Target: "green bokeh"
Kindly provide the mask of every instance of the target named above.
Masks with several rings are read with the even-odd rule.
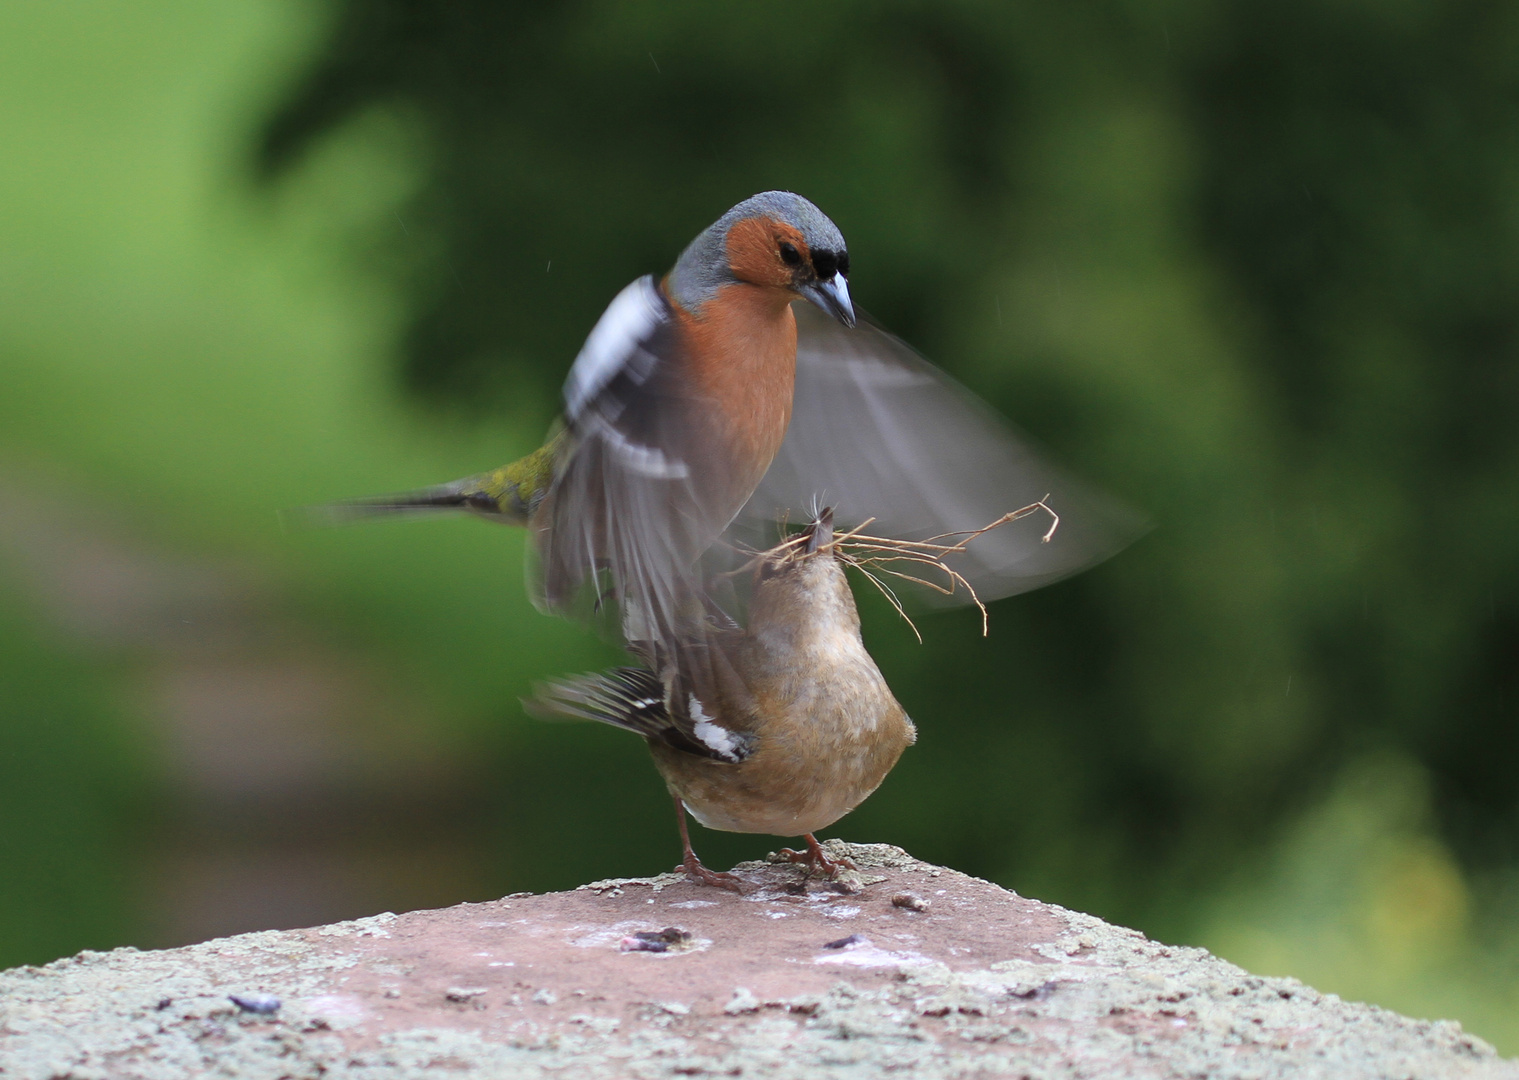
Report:
[[[116,5],[84,1],[0,8],[0,138],[0,474],[169,560],[227,559],[258,579],[285,637],[348,651],[424,742],[461,761],[459,810],[415,816],[410,832],[467,846],[479,871],[466,888],[441,877],[429,903],[646,871],[674,861],[668,805],[637,743],[610,730],[530,724],[516,704],[535,678],[612,663],[606,646],[533,612],[521,587],[522,537],[467,521],[289,536],[276,526],[279,507],[436,481],[499,463],[533,446],[551,419],[556,384],[605,300],[635,275],[667,267],[685,241],[732,202],[768,186],[805,192],[843,226],[863,306],[985,395],[1069,464],[1147,510],[1160,527],[1132,550],[1084,577],[994,606],[989,640],[969,616],[928,616],[921,647],[881,603],[863,598],[869,643],[923,735],[878,795],[838,828],[1177,940],[1214,945],[1232,960],[1421,1013],[1449,1012],[1513,1050],[1519,797],[1515,712],[1519,613],[1519,235],[1519,9],[1513,4],[1232,3],[708,5],[347,2]],[[166,751],[130,703],[158,648],[133,636],[87,647],[41,621],[28,595],[0,669],[0,747],[6,836],[42,838],[59,900],[4,874],[0,934],[0,959],[155,938],[123,897],[153,892],[164,818],[101,810],[182,798],[153,760]],[[701,835],[701,851],[715,865],[764,851],[768,839]],[[64,726],[16,734],[52,707]],[[53,774],[57,795],[11,797]],[[355,757],[387,729],[355,727]]]
[[[24,605],[9,581],[0,583],[0,778],[0,967],[43,963],[85,947],[108,948],[130,939],[144,916],[133,864],[146,853],[143,837],[151,817],[153,779],[150,755],[107,690],[116,672],[101,672],[99,664],[64,647]]]

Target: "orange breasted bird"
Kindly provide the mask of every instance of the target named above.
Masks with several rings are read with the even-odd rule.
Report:
[[[702,618],[704,592],[696,564],[747,503],[781,447],[791,420],[797,351],[797,325],[791,304],[807,299],[844,329],[856,323],[846,279],[850,260],[838,227],[810,202],[787,192],[767,192],[738,204],[690,243],[662,282],[641,278],[621,292],[595,327],[570,372],[565,389],[565,423],[571,445],[532,524],[541,556],[541,596],[550,610],[561,610],[578,597],[599,601],[610,591],[618,601],[626,640],[670,643],[681,638],[690,620]]]
[[[700,600],[694,565],[745,505],[773,461],[791,422],[798,330],[791,301],[808,299],[845,328],[856,323],[847,285],[848,253],[839,229],[812,203],[789,192],[766,192],[740,203],[692,241],[662,282],[640,277],[617,296],[594,327],[568,375],[564,390],[563,431],[554,442],[552,483],[534,490],[529,519],[541,563],[540,600],[551,610],[565,610],[579,597],[600,604],[610,592],[621,604],[624,635],[631,640],[672,640]],[[515,487],[499,471],[416,494],[337,507],[337,513],[455,506],[518,521],[528,502],[512,501]]]
[[[735,205],[689,244],[663,281],[642,277],[620,292],[594,327],[565,381],[562,428],[544,448],[509,466],[422,491],[338,504],[322,511],[329,519],[449,507],[532,528],[540,561],[539,601],[562,612],[580,595],[598,606],[610,596],[620,601],[627,640],[673,640],[706,602],[697,561],[728,528],[756,547],[773,534],[773,521],[800,518],[821,499],[833,505],[840,528],[870,520],[873,534],[913,539],[979,527],[1007,510],[1049,496],[1063,519],[1058,538],[1045,544],[1038,528],[1000,530],[958,556],[954,566],[988,600],[1035,588],[1102,560],[1142,531],[1138,517],[1047,464],[991,410],[904,343],[857,313],[848,288],[849,254],[840,230],[816,206],[798,195],[773,190]]]

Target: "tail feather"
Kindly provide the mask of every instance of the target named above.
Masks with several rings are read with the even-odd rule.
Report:
[[[530,712],[543,718],[566,718],[596,721],[627,729],[650,738],[660,738],[670,725],[662,684],[654,673],[644,668],[626,667],[603,673],[569,677],[535,685],[535,697],[525,703]]]
[[[528,456],[485,473],[443,484],[408,492],[347,500],[283,512],[282,517],[288,527],[315,527],[347,524],[382,517],[407,516],[463,510],[509,524],[527,526],[552,485],[557,460],[564,438],[560,433]]]
[[[499,514],[495,507],[470,490],[474,477],[448,484],[407,492],[348,500],[282,511],[281,518],[289,527],[320,527],[351,524],[356,522],[401,516],[418,516],[460,510],[476,510],[489,514]]]

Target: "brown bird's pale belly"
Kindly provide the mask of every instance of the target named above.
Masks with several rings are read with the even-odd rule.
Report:
[[[767,718],[755,750],[742,762],[730,764],[697,757],[655,742],[649,745],[669,789],[704,827],[724,831],[796,836],[824,829],[861,804],[879,785],[917,734],[860,641],[833,634],[820,648],[825,654],[788,665],[788,674],[778,678],[750,678],[759,712]],[[765,667],[762,657],[741,665],[751,676]]]

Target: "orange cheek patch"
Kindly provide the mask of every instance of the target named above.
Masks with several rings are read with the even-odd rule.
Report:
[[[737,279],[755,284],[786,287],[791,284],[793,270],[781,260],[778,249],[780,241],[787,241],[798,249],[804,265],[809,258],[809,251],[799,231],[790,225],[762,217],[743,220],[730,228],[727,240],[727,254],[730,267]]]

